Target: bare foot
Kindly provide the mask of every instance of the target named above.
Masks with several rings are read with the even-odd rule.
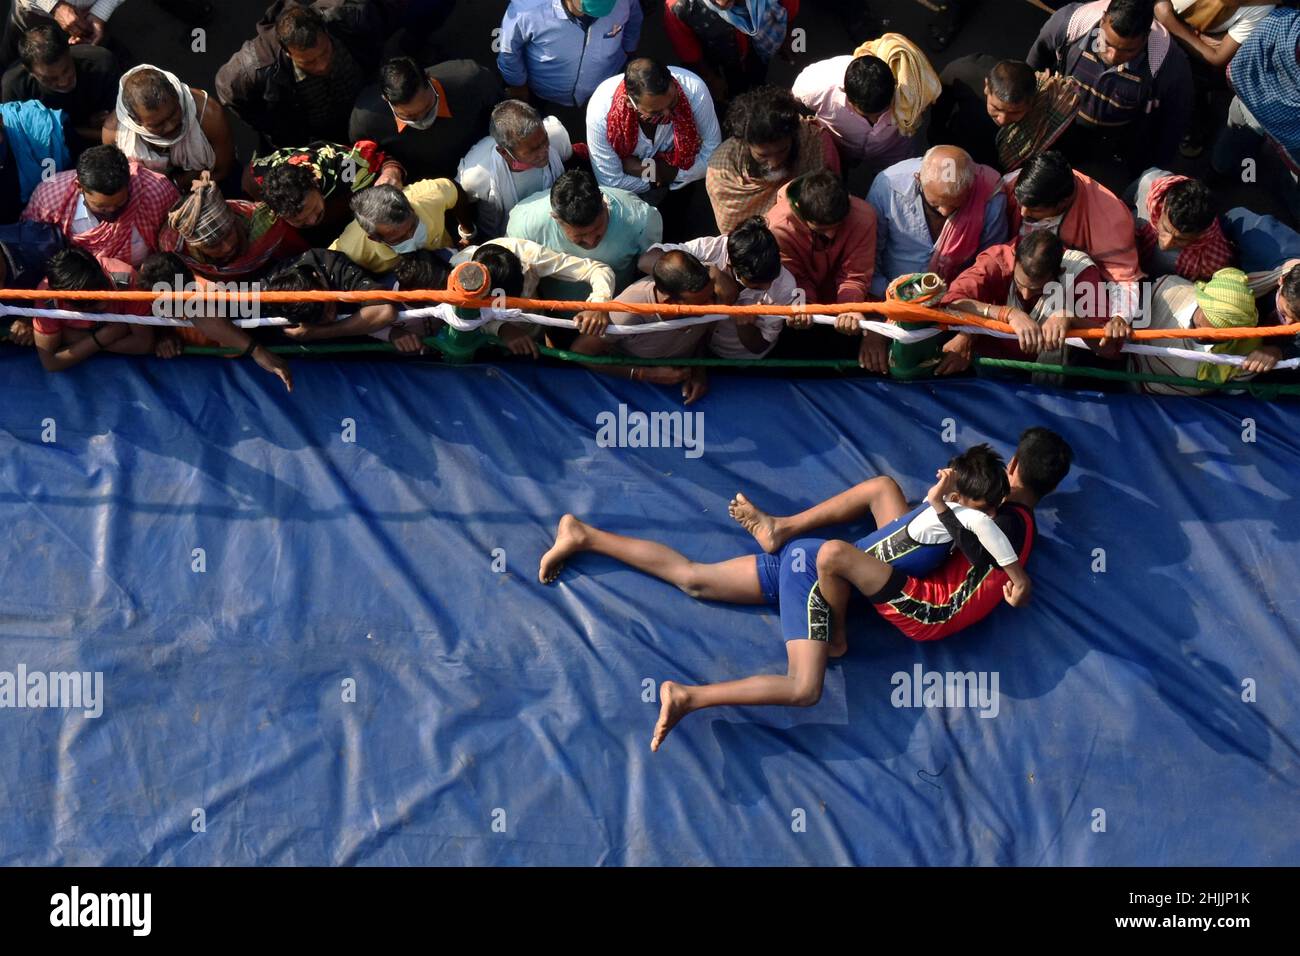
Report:
[[[653,753],[657,751],[668,734],[682,718],[690,712],[689,695],[688,689],[671,681],[664,681],[660,687],[661,711],[655,727],[650,747]]]
[[[758,508],[740,492],[728,504],[729,514],[753,536],[766,553],[776,553],[786,541],[786,536],[781,532],[777,519]]]
[[[8,334],[10,341],[14,344],[20,346],[29,346],[34,344],[34,334],[32,324],[30,319],[15,318],[12,322]]]
[[[539,580],[544,584],[552,583],[556,579],[563,568],[565,562],[569,557],[583,548],[586,540],[586,526],[572,514],[566,514],[560,519],[555,541],[550,549],[542,556],[539,569]]]

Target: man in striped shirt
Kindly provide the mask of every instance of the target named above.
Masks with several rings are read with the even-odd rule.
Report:
[[[1083,91],[1079,112],[1070,130],[1062,136],[1058,147],[1078,163],[1094,162],[1126,165],[1125,174],[1129,180],[1152,164],[1167,169],[1190,121],[1192,101],[1192,76],[1187,57],[1165,27],[1155,21],[1153,0],[1099,0],[1089,3],[1072,3],[1063,7],[1047,21],[1026,58],[1032,68],[1075,77]]]

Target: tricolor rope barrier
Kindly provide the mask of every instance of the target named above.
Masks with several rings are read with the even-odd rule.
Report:
[[[907,276],[892,283],[887,301],[806,305],[686,305],[499,297],[487,298],[474,294],[487,286],[464,267],[457,268],[447,290],[383,290],[282,292],[211,287],[180,290],[78,291],[0,290],[0,299],[36,302],[48,300],[147,303],[163,314],[139,315],[79,311],[0,303],[0,318],[25,316],[127,323],[163,327],[189,327],[194,323],[165,313],[185,313],[185,302],[236,313],[278,302],[330,302],[342,304],[417,304],[416,308],[398,309],[397,321],[436,318],[460,333],[477,333],[491,321],[518,322],[575,330],[575,321],[542,312],[621,312],[654,316],[659,320],[630,326],[608,325],[604,334],[614,336],[652,334],[718,321],[719,316],[783,316],[811,324],[834,325],[838,314],[857,312],[884,316],[888,321],[861,319],[858,326],[910,346],[954,330],[1012,340],[1018,338],[1008,323],[928,306],[941,283],[934,275]],[[1174,338],[1224,342],[1240,339],[1294,336],[1300,333],[1300,324],[1244,328],[1196,329],[1133,329],[1121,351],[1181,358],[1202,363],[1240,367],[1246,357],[1144,343]],[[973,364],[1089,378],[1159,382],[1202,388],[1266,388],[1277,394],[1295,394],[1291,385],[1262,386],[1247,382],[1223,382],[1037,362],[975,358]],[[618,356],[593,356],[542,347],[543,355],[590,365],[624,364],[686,366],[849,369],[858,366],[854,360],[694,359],[651,360]],[[388,342],[359,344],[271,346],[273,351],[285,354],[328,354],[396,351]],[[1087,350],[1088,342],[1106,338],[1103,328],[1072,329],[1065,345]],[[231,319],[240,328],[277,328],[293,324],[288,319],[273,316]],[[233,354],[234,350],[186,346],[188,354]],[[1300,359],[1289,359],[1274,366],[1279,369],[1300,368]],[[446,350],[437,337],[429,337],[425,345]]]

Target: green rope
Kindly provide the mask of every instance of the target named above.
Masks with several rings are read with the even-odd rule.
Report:
[[[1192,378],[1098,368],[1054,365],[1014,360],[982,358],[972,360],[979,366],[1017,369],[1033,372],[1043,372],[1061,375],[1129,382],[1146,382],[1214,390],[1227,389],[1246,390],[1258,397],[1274,397],[1278,395],[1300,395],[1300,385],[1258,384],[1250,381],[1214,383]]]
[[[1065,366],[1015,360],[975,357],[972,364],[982,367],[1009,369],[1112,381],[1153,383],[1215,391],[1224,389],[1243,390],[1255,397],[1266,399],[1300,395],[1300,385],[1236,382],[1215,383],[1192,378],[1079,366]],[[731,368],[768,368],[850,370],[860,367],[855,359],[778,359],[666,358],[652,359],[612,355],[588,355],[539,345],[541,355],[560,360],[596,366],[644,366]],[[386,342],[351,344],[300,344],[266,346],[271,353],[292,356],[331,355],[355,353],[400,354],[396,347]],[[242,352],[237,348],[186,346],[183,354],[203,356],[238,356]],[[434,336],[423,340],[425,345],[441,351],[443,343]],[[491,344],[505,348],[500,338],[484,335]]]

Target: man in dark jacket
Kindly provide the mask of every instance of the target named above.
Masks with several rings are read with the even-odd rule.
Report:
[[[380,83],[363,89],[353,108],[347,142],[372,141],[406,168],[408,182],[429,178],[455,178],[459,161],[488,129],[492,109],[503,98],[503,87],[498,74],[467,59],[445,61],[422,70],[412,58],[402,57],[386,61],[380,69]]]
[[[270,148],[302,146],[317,140],[346,142],[351,111],[358,94],[372,78],[390,25],[389,8],[370,0],[277,0],[258,23],[256,36],[245,43],[218,72],[216,86],[219,100],[260,134],[260,153]]]

